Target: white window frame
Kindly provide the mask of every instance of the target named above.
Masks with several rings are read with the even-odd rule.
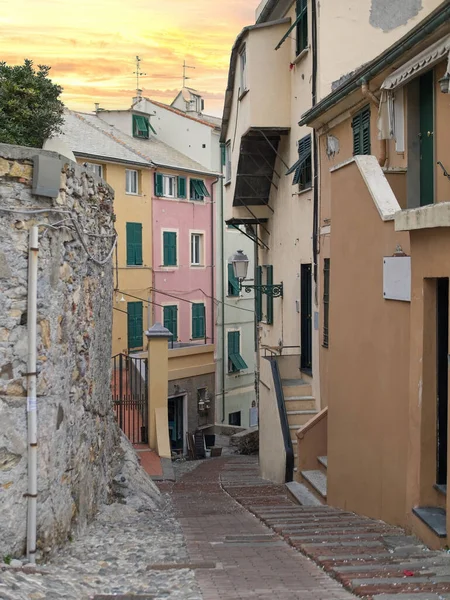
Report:
[[[139,172],[136,170],[126,169],[126,193],[132,195],[139,195]]]
[[[245,44],[241,49],[239,53],[240,71],[240,83],[241,91],[240,89],[241,94],[247,90],[247,65],[246,48]]]
[[[225,168],[225,183],[229,183],[231,180],[231,141],[228,141],[226,144]]]
[[[192,232],[191,235],[190,260],[191,266],[203,266],[203,256],[204,238],[204,234],[199,232]],[[198,248],[195,247],[195,242],[198,238]]]
[[[100,164],[87,162],[86,164],[86,168],[87,168],[92,172],[101,178],[103,178],[103,165]]]
[[[165,197],[174,198],[176,195],[176,178],[175,176],[163,174],[163,196]],[[172,181],[172,193],[169,193],[170,181]]]

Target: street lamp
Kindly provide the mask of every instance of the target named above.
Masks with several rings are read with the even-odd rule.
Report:
[[[256,285],[242,284],[242,283],[247,277],[249,261],[248,257],[244,254],[242,250],[238,250],[229,260],[233,267],[233,271],[235,278],[239,281],[240,291],[244,289],[246,293],[250,293],[252,289],[271,297],[283,297],[283,283],[277,284]]]

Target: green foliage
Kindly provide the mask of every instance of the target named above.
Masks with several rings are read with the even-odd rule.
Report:
[[[41,148],[46,139],[60,132],[63,119],[64,106],[59,97],[62,91],[62,87],[53,83],[48,76],[51,67],[40,65],[35,69],[31,60],[26,59],[23,65],[9,66],[4,62],[0,62],[0,143],[6,143]]]
[[[12,557],[9,555],[5,555],[3,558],[3,560],[4,564],[10,565],[9,564],[11,563]]]

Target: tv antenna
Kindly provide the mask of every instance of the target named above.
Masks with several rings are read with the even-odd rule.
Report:
[[[140,64],[142,60],[139,56],[136,56],[136,71],[132,74],[136,75],[136,87],[137,95],[139,96],[142,91],[140,87],[140,77],[146,76],[147,74],[142,72],[141,70],[141,66]]]
[[[186,63],[186,61],[184,61],[183,66],[183,89],[185,86],[186,80],[191,79],[190,77],[186,76],[186,69],[193,69],[197,68],[193,66],[188,66]]]

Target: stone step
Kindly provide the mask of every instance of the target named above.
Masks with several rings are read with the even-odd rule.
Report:
[[[289,494],[291,498],[296,502],[302,506],[321,506],[321,502],[311,493],[305,485],[297,482],[290,482],[285,484]]]
[[[287,411],[288,421],[290,428],[298,429],[307,423],[313,417],[319,412],[314,409],[310,410]]]
[[[326,470],[328,466],[327,457],[328,456],[319,456],[318,459],[318,461]]]
[[[297,396],[307,396],[312,394],[312,387],[310,383],[302,379],[283,379],[282,382],[283,393],[285,398]]]
[[[444,538],[447,536],[446,529],[446,513],[445,509],[437,507],[419,507],[413,509],[412,513],[416,516],[432,530],[434,534],[440,538]]]
[[[315,493],[319,495],[319,499],[326,500],[327,496],[327,479],[326,475],[319,470],[309,470],[307,471],[301,471],[301,475],[304,480],[308,483]]]
[[[285,397],[285,405],[287,410],[301,410],[316,409],[316,402],[314,397],[306,395],[307,396],[299,396]]]

